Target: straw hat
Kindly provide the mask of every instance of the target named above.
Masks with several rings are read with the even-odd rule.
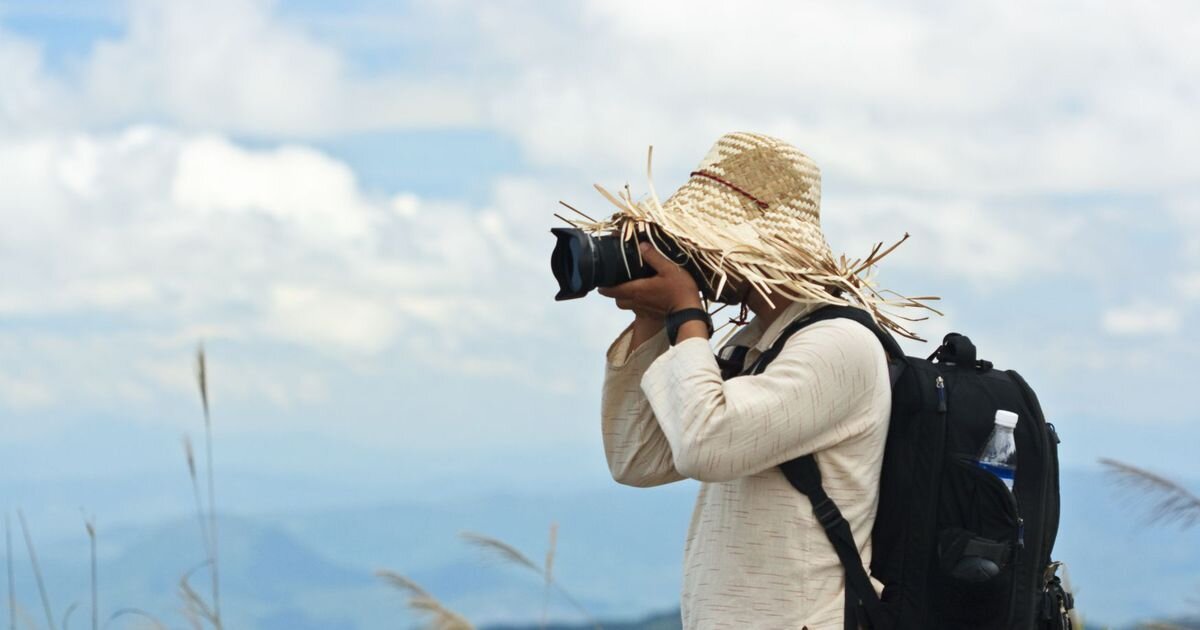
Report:
[[[616,197],[597,184],[596,188],[619,209],[607,220],[570,221],[589,232],[617,232],[624,238],[636,238],[636,233],[654,234],[646,228],[653,224],[670,236],[711,275],[709,279],[719,296],[731,278],[745,281],[771,305],[778,299],[859,306],[868,311],[881,326],[913,339],[920,339],[896,320],[911,322],[926,319],[901,316],[887,310],[903,306],[939,312],[922,303],[937,297],[906,298],[894,292],[876,289],[872,279],[875,264],[908,238],[908,234],[885,251],[879,242],[866,258],[850,260],[833,255],[820,227],[820,171],[812,159],[783,140],[753,133],[729,133],[720,138],[683,185],[661,204],[650,180],[648,198],[636,203],[627,185]],[[648,179],[653,177],[648,157]]]

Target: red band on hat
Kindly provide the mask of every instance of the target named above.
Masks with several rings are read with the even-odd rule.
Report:
[[[713,180],[730,188],[751,200],[762,210],[766,210],[770,204],[759,199],[747,191],[736,185],[716,175],[702,171],[692,171],[689,176],[702,176]]]

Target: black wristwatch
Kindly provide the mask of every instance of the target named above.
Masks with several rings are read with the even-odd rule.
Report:
[[[687,321],[700,320],[706,323],[710,338],[713,333],[714,329],[711,318],[705,310],[700,308],[687,308],[668,313],[665,319],[665,327],[670,345],[675,345],[680,327]]]

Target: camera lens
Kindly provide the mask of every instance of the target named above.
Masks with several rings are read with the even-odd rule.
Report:
[[[551,258],[552,271],[559,285],[559,291],[555,297],[557,301],[582,297],[596,287],[594,276],[595,272],[593,244],[593,238],[581,230],[573,228],[554,228],[550,231],[557,239]]]
[[[569,277],[568,286],[570,291],[576,292],[582,289],[583,281],[579,266],[576,261],[580,258],[580,242],[574,239],[569,241],[568,246],[570,254],[565,260],[568,270],[565,270],[564,276]]]
[[[552,228],[551,232],[557,239],[551,258],[551,269],[560,287],[555,300],[579,299],[598,287],[611,287],[633,280],[655,275],[654,269],[642,259],[638,250],[641,239],[622,239],[618,234],[610,233],[594,236],[576,228]],[[711,288],[696,264],[687,258],[673,240],[660,232],[655,232],[653,238],[661,252],[676,263],[685,266],[708,297],[713,298]]]

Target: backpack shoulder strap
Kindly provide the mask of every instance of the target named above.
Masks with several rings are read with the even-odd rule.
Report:
[[[814,514],[826,533],[845,571],[845,596],[844,626],[846,630],[857,630],[861,621],[866,627],[883,630],[887,625],[881,610],[881,603],[864,567],[850,528],[839,509],[825,491],[814,455],[811,454],[782,463],[779,467],[794,488],[809,498]],[[876,325],[869,313],[861,309],[843,306],[827,306],[814,311],[790,324],[768,350],[761,355],[750,372],[760,375],[779,354],[790,337],[812,323],[837,318],[851,319],[868,328],[882,344],[888,356],[890,381],[893,386],[906,364],[905,356],[895,339]]]
[[[784,463],[778,466],[792,486],[809,498],[815,516],[823,528],[845,571],[844,629],[849,630],[858,630],[862,621],[864,626],[876,630],[883,630],[886,626],[880,610],[881,602],[866,572],[850,527],[837,506],[825,491],[821,482],[821,475],[814,456],[810,454]]]
[[[807,326],[820,321],[839,318],[850,319],[864,326],[874,334],[884,348],[887,358],[890,384],[894,387],[909,361],[894,337],[877,325],[869,313],[859,308],[847,306],[830,305],[815,310],[795,320],[786,327],[768,350],[758,357],[748,372],[752,374],[761,374],[770,362],[777,358],[789,338]]]

